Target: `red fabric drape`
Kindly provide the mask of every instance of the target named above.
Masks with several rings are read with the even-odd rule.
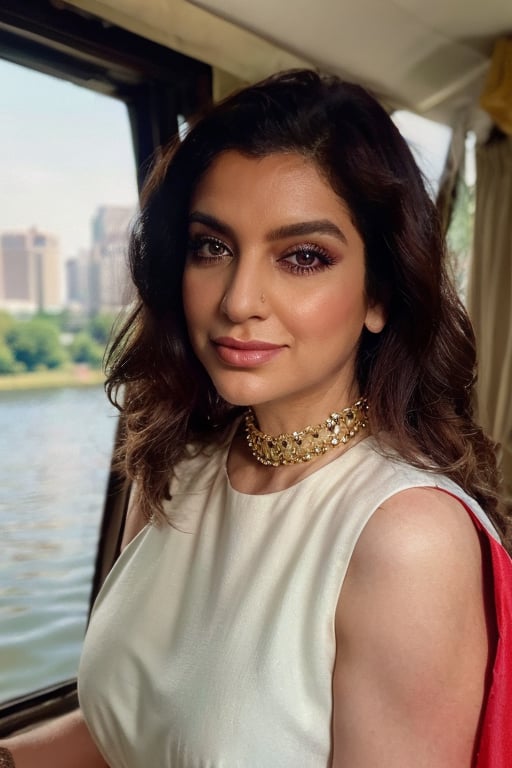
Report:
[[[470,512],[476,527],[483,536],[487,537],[489,546],[490,560],[487,565],[490,569],[493,582],[494,605],[497,635],[496,647],[490,682],[484,707],[479,741],[475,762],[475,768],[512,768],[512,560],[502,545],[489,535],[475,516]]]

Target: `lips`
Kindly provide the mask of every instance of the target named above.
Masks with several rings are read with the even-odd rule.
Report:
[[[218,357],[226,364],[236,367],[253,367],[270,361],[280,354],[285,347],[260,340],[251,340],[245,341],[236,339],[229,337],[219,337],[212,340],[212,343]]]

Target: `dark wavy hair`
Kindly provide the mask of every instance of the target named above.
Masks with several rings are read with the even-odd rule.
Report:
[[[187,442],[209,443],[220,438],[241,410],[221,400],[193,352],[186,332],[181,285],[187,246],[187,222],[191,198],[200,179],[219,154],[232,149],[252,158],[278,153],[296,153],[314,162],[335,191],[346,203],[365,245],[367,297],[370,301],[383,303],[387,314],[386,326],[379,335],[363,331],[356,360],[359,389],[369,398],[373,434],[385,434],[386,445],[414,465],[445,473],[481,503],[503,534],[505,517],[499,510],[495,447],[473,420],[472,402],[475,373],[475,342],[470,322],[447,276],[443,238],[436,211],[408,146],[382,106],[361,87],[307,70],[284,72],[234,94],[199,118],[181,143],[177,137],[156,162],[143,191],[140,215],[131,236],[130,265],[139,300],[114,342],[107,363],[107,393],[124,415],[125,432],[119,455],[127,476],[138,481],[139,502],[147,517],[161,516],[172,467],[183,457]],[[122,384],[125,396],[122,405],[117,397]]]

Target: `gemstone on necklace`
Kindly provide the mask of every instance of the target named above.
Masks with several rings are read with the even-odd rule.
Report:
[[[366,398],[361,398],[354,405],[343,410],[339,413],[334,412],[322,423],[315,426],[308,426],[300,431],[274,436],[263,433],[257,428],[254,412],[250,408],[245,415],[245,425],[247,442],[253,456],[261,463],[268,466],[278,466],[306,462],[341,444],[345,444],[356,435],[359,429],[364,429],[368,422],[368,404]]]

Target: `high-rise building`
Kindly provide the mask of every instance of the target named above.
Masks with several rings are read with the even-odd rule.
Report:
[[[66,304],[72,307],[81,308],[86,308],[89,304],[89,290],[91,263],[91,255],[89,249],[80,249],[75,257],[67,259],[65,265],[66,295]]]
[[[130,282],[127,259],[127,247],[130,224],[134,214],[133,208],[121,206],[105,206],[98,207],[92,222],[92,239],[91,260],[89,276],[89,311],[116,311],[127,302]]]
[[[15,311],[26,311],[31,312],[39,310],[50,311],[58,310],[62,305],[59,244],[57,237],[51,234],[38,231],[35,227],[27,231],[5,232],[0,235],[0,306]]]

